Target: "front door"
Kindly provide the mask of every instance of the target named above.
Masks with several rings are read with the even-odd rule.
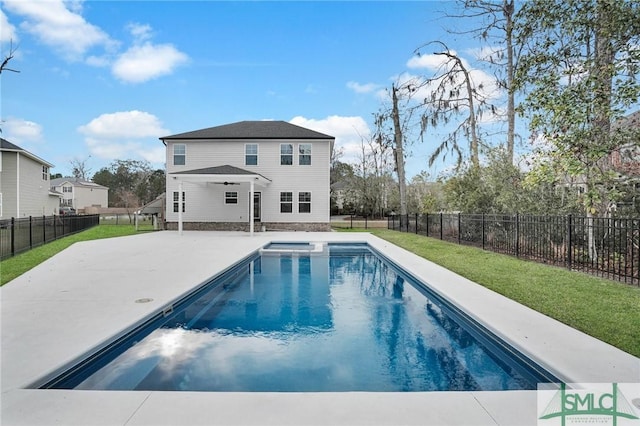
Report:
[[[254,192],[254,222],[260,222],[261,220],[261,192]]]

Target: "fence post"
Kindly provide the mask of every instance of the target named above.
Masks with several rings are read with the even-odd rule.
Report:
[[[368,229],[368,217],[366,214],[364,218],[365,220],[365,229]]]
[[[515,244],[516,258],[519,258],[519,251],[520,231],[520,222],[519,213],[517,213],[516,216],[516,229],[515,236],[516,240]]]
[[[353,229],[353,214],[351,214],[350,217],[350,229]]]
[[[29,216],[29,246],[31,250],[33,247],[33,220],[32,216]]]
[[[417,212],[415,215],[415,233],[418,234],[418,216],[419,216]]]
[[[52,216],[53,220],[53,233],[54,235],[53,240],[57,240],[57,220],[55,215]]]
[[[426,235],[428,238],[429,234],[429,214],[427,213],[425,214],[426,226]]]
[[[485,250],[485,214],[483,211],[481,218],[481,231],[482,245],[482,249]]]
[[[441,211],[440,216],[440,240],[443,240],[443,214]]]
[[[567,218],[567,251],[566,256],[567,268],[570,269],[572,268],[572,251],[573,253],[572,246],[572,239],[573,217],[570,213]]]
[[[46,242],[46,217],[44,214],[42,218],[43,234],[43,244],[47,243]]]
[[[11,220],[11,243],[10,241],[11,247],[11,255],[14,256],[15,256],[15,217],[12,217]]]
[[[458,244],[461,244],[461,215],[462,214],[458,213],[457,218],[458,236]]]

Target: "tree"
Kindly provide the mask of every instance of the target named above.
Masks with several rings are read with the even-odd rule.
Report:
[[[497,85],[506,91],[507,95],[506,117],[507,121],[506,148],[506,159],[513,164],[516,131],[515,126],[516,115],[515,100],[516,89],[515,80],[515,72],[518,65],[518,49],[514,42],[514,18],[516,9],[514,0],[457,0],[463,9],[460,15],[449,15],[449,17],[471,19],[475,22],[480,22],[479,26],[462,33],[465,34],[472,34],[489,44],[488,55],[479,58],[494,68]]]
[[[10,71],[15,73],[19,73],[20,71],[13,69],[7,67],[8,63],[14,58],[15,52],[17,49],[17,47],[14,48],[13,43],[11,40],[9,52],[4,58],[1,64],[0,65],[0,74],[4,71]]]
[[[622,146],[632,143],[638,144],[638,132],[613,126],[640,98],[640,48],[640,3],[632,1],[586,0],[536,0],[526,2],[516,16],[517,26],[517,41],[525,47],[517,74],[517,81],[520,87],[527,89],[527,96],[522,109],[531,118],[531,130],[548,143],[546,148],[548,180],[578,180],[584,188],[583,204],[587,215],[605,214],[618,193],[617,176],[611,169],[611,155]]]
[[[496,106],[491,104],[482,84],[475,85],[469,69],[461,57],[451,50],[442,41],[433,41],[416,50],[416,54],[421,55],[421,50],[429,46],[438,47],[432,54],[443,58],[436,71],[432,77],[426,78],[422,84],[429,92],[428,96],[423,100],[423,104],[426,109],[421,118],[421,133],[424,134],[429,126],[436,127],[443,124],[448,124],[453,117],[463,115],[463,119],[436,149],[429,158],[430,167],[440,155],[447,151],[452,151],[456,154],[458,166],[462,165],[463,157],[463,148],[459,143],[459,138],[465,138],[469,144],[469,159],[474,167],[478,167],[480,163],[480,157],[479,153],[480,143],[478,124],[478,115],[488,108],[493,112],[497,111]]]
[[[77,179],[84,180],[84,181],[88,180],[88,177],[91,171],[91,170],[87,165],[88,158],[84,160],[80,160],[75,158],[70,161],[72,169],[72,175]]]
[[[93,177],[93,182],[100,184],[109,188],[109,206],[114,207],[123,207],[131,211],[140,207],[155,198],[164,191],[165,183],[163,170],[157,170],[153,171],[147,162],[134,160],[114,160],[109,167],[105,167],[99,170]]]

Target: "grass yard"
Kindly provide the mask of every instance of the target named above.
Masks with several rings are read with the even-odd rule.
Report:
[[[640,358],[640,288],[559,268],[521,260],[471,247],[454,244],[418,235],[388,230],[369,230],[375,235],[397,245],[535,310],[547,315],[636,356]]]

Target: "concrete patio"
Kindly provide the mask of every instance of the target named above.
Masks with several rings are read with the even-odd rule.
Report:
[[[348,241],[367,242],[467,312],[496,334],[568,383],[640,383],[640,360],[609,345],[516,303],[372,235],[363,233],[258,233],[253,236],[243,232],[165,231],[118,238],[77,243],[1,288],[1,425],[401,425],[535,425],[539,416],[536,391],[376,393],[362,392],[332,393],[242,393],[40,390],[34,388],[119,334],[175,301],[196,286],[271,241]],[[625,395],[629,401],[640,398],[640,384],[633,395]],[[152,299],[147,303],[136,303],[141,299]]]

